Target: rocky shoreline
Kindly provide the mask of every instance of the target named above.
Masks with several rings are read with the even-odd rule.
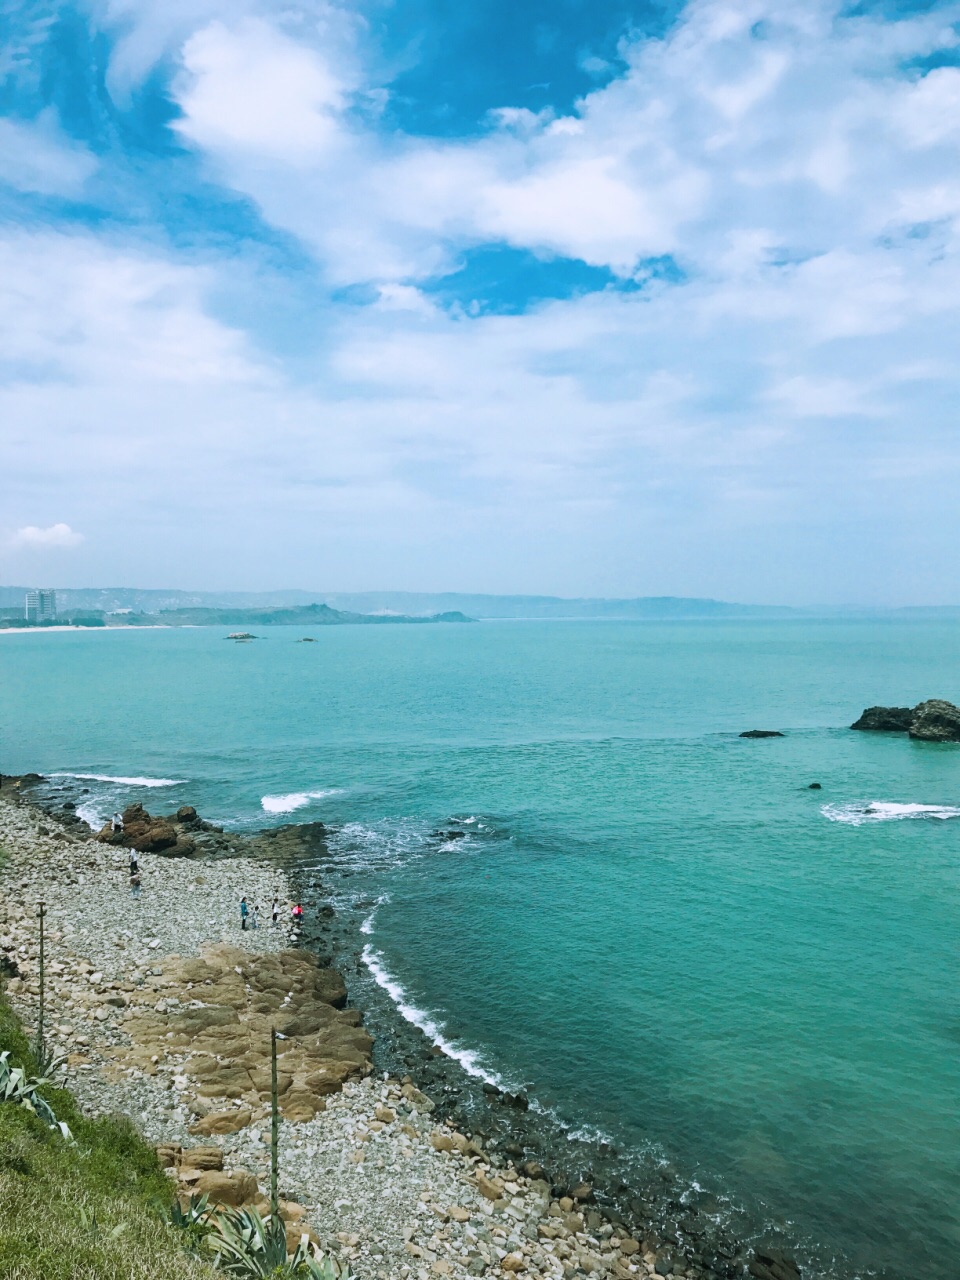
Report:
[[[28,1025],[36,1018],[36,906],[47,903],[47,1028],[54,1047],[68,1055],[70,1087],[90,1111],[132,1114],[184,1192],[200,1189],[232,1202],[261,1201],[268,1160],[265,1060],[271,1024],[290,1038],[281,1059],[281,1188],[292,1233],[307,1229],[318,1243],[348,1256],[358,1280],[517,1275],[570,1279],[585,1274],[715,1280],[749,1273],[757,1280],[797,1280],[800,1271],[781,1248],[748,1248],[720,1221],[710,1197],[692,1198],[666,1168],[657,1190],[638,1193],[617,1178],[616,1153],[598,1151],[600,1168],[587,1169],[579,1151],[553,1152],[526,1101],[469,1078],[414,1028],[376,1012],[376,1044],[348,995],[359,958],[355,925],[332,912],[314,878],[302,879],[296,865],[323,845],[320,823],[246,837],[225,834],[185,812],[168,851],[187,836],[195,842],[189,858],[140,852],[141,892],[132,898],[125,849],[94,841],[69,800],[34,808],[28,779],[5,780],[0,795],[0,843],[7,856],[0,875],[0,964],[6,955],[9,996]],[[240,932],[237,904],[243,892],[265,903],[301,898],[309,910],[303,950],[294,949],[289,926]],[[329,965],[333,955],[348,981]]]

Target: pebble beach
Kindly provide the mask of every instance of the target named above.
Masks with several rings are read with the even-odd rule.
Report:
[[[269,1167],[269,1094],[264,1076],[270,1024],[289,1027],[281,1058],[280,1188],[290,1236],[307,1231],[317,1245],[347,1258],[358,1280],[517,1275],[565,1280],[579,1275],[704,1277],[713,1274],[654,1237],[635,1233],[594,1203],[589,1184],[558,1193],[541,1169],[485,1153],[482,1141],[443,1122],[433,1101],[409,1078],[375,1072],[360,1011],[347,1008],[342,980],[308,953],[296,950],[286,915],[275,929],[264,910],[260,929],[241,931],[238,904],[242,894],[264,904],[294,896],[282,868],[242,856],[201,862],[140,853],[141,891],[130,893],[127,850],[99,843],[6,792],[0,800],[0,956],[5,957],[8,997],[29,1029],[35,1026],[38,1002],[38,910],[45,903],[46,1025],[48,1043],[67,1059],[67,1084],[89,1112],[129,1115],[160,1155],[181,1195],[203,1191],[228,1203],[263,1203]],[[797,1272],[778,1256],[751,1264],[759,1280],[794,1280]]]

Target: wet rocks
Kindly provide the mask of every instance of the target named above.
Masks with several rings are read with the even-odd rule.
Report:
[[[771,1248],[756,1250],[747,1270],[754,1280],[801,1280],[801,1272],[795,1260],[780,1250]]]
[[[755,739],[776,738],[785,736],[782,732],[778,731],[753,729],[749,731],[741,732],[739,738]]]
[[[960,708],[946,700],[929,699],[912,708],[875,706],[865,709],[859,719],[851,725],[851,729],[877,732],[906,732],[911,739],[933,742],[960,742]]]

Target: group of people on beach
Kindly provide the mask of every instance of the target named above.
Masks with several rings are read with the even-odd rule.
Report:
[[[260,904],[254,899],[249,899],[244,894],[240,901],[241,929],[245,931],[249,929],[260,929]],[[302,904],[290,902],[288,906],[292,923],[297,930],[302,926],[303,914]],[[272,904],[271,913],[272,927],[278,927],[282,910],[279,898],[275,897]]]
[[[245,931],[249,929],[255,930],[260,928],[261,907],[257,901],[244,895],[240,901],[241,929]],[[131,894],[135,899],[141,896],[141,881],[136,849],[129,848],[129,871]],[[288,908],[293,926],[297,931],[302,927],[303,915],[303,906],[299,903],[289,902]],[[279,897],[274,897],[271,909],[271,921],[274,928],[279,927],[280,917],[283,909]],[[114,832],[122,832],[124,828],[122,815],[117,811],[111,820],[111,825]]]

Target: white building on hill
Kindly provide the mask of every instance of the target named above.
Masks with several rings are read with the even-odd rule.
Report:
[[[58,613],[56,592],[52,589],[37,589],[26,592],[25,601],[25,617],[28,622],[39,623],[55,619]]]

